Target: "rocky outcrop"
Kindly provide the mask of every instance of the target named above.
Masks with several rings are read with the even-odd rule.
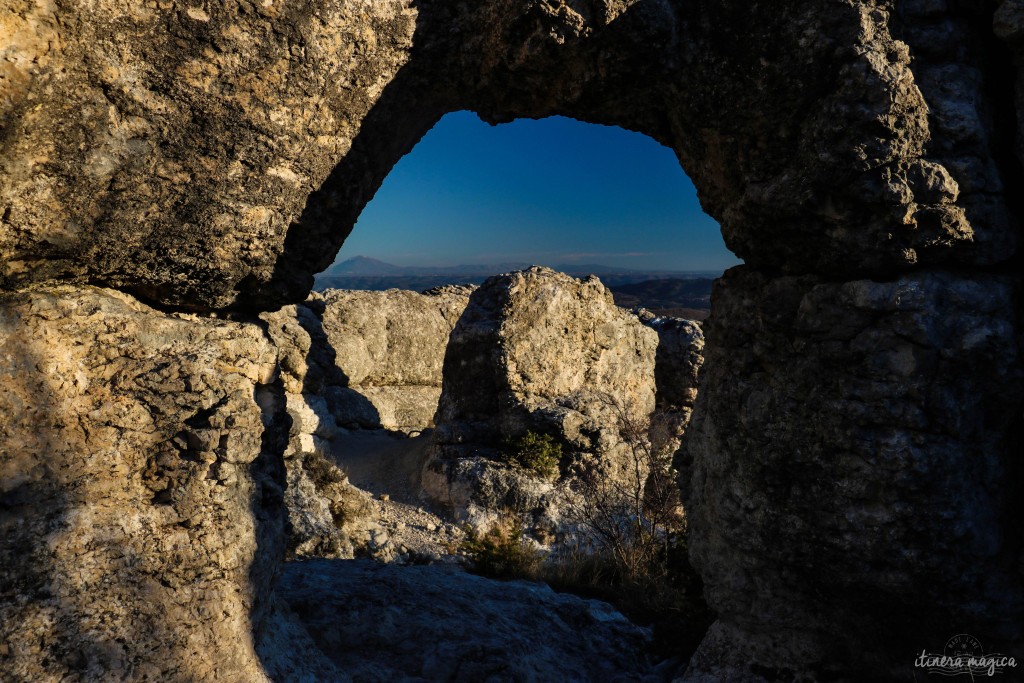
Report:
[[[310,453],[320,442],[333,439],[339,428],[360,429],[382,429],[413,434],[432,426],[441,391],[443,359],[449,336],[468,301],[472,287],[451,286],[419,294],[399,289],[382,292],[330,290],[312,294],[305,303],[263,315],[281,351],[286,386],[299,440],[293,447]]]
[[[655,404],[654,361],[657,335],[628,312],[615,306],[610,292],[594,277],[581,281],[545,268],[534,268],[488,279],[470,298],[470,302],[451,335],[444,366],[444,380],[431,456],[424,468],[422,489],[427,497],[454,510],[459,517],[475,519],[509,508],[522,511],[541,509],[550,504],[551,483],[512,464],[515,443],[529,433],[549,435],[564,448],[562,474],[598,469],[605,478],[628,478],[633,468],[632,450],[621,434],[622,421],[645,421]]]
[[[370,496],[350,484],[345,475],[323,454],[330,451],[331,440],[338,436],[340,429],[328,403],[328,389],[338,385],[331,380],[338,376],[331,349],[326,340],[316,310],[317,294],[309,300],[315,305],[294,305],[262,316],[268,334],[275,344],[280,367],[285,407],[291,421],[287,446],[283,452],[286,474],[285,501],[288,519],[288,555],[294,557],[354,557],[358,550],[382,545],[386,540],[380,527],[374,522]]]
[[[334,413],[342,425],[366,428],[382,428],[394,431],[417,432],[432,426],[442,387],[442,368],[449,337],[468,302],[472,287],[449,286],[426,291],[422,294],[401,290],[381,292],[329,290],[322,295],[322,324],[326,342],[335,354],[334,362],[346,384],[338,390],[328,389]]]
[[[353,447],[346,438],[348,428],[382,429],[415,433],[431,426],[441,390],[441,367],[449,334],[468,299],[469,288],[445,287],[422,294],[397,290],[384,292],[334,291],[312,294],[306,302],[261,315],[278,349],[287,409],[292,421],[288,447],[284,453],[288,480],[286,495],[290,526],[290,553],[300,557],[353,557],[357,552],[387,553],[388,536],[375,519],[376,513],[369,494],[353,486],[336,464],[336,450]]]
[[[1020,636],[1024,594],[1020,573],[1020,546],[1002,520],[1017,518],[1021,470],[1007,455],[1020,452],[1012,433],[1021,418],[1022,373],[1015,326],[1019,289],[1009,277],[922,273],[888,281],[831,282],[817,277],[769,278],[743,267],[729,271],[715,288],[700,394],[681,462],[691,533],[691,559],[705,580],[706,597],[720,618],[690,670],[696,680],[723,680],[800,661],[817,675],[849,676],[849,663],[859,654],[862,673],[876,680],[898,680],[913,662],[906,654],[946,641],[954,624],[996,651],[1014,651],[1010,643]],[[837,633],[837,622],[851,626]]]
[[[226,370],[274,356],[255,325],[159,311],[266,310],[301,301],[388,170],[444,112],[470,108],[492,122],[559,114],[647,133],[673,149],[734,252],[748,264],[720,286],[707,331],[707,362],[684,449],[695,557],[720,617],[687,674],[690,680],[853,677],[884,681],[921,642],[967,631],[1012,654],[1022,649],[1020,504],[1021,366],[1020,242],[1021,142],[1019,1],[789,0],[767,3],[664,0],[310,3],[40,2],[4,0],[0,23],[0,271],[5,351],[3,462],[3,587],[4,671],[22,678],[214,678],[254,679],[249,607],[266,584],[274,501],[273,452],[282,398],[265,375]],[[102,284],[161,305],[158,312],[115,293],[86,289],[31,289],[41,283]]]
[[[715,1],[596,0],[592,2],[360,3],[318,0],[301,8],[224,0],[193,6],[136,1],[51,4],[7,0],[0,99],[0,258],[5,289],[44,279],[101,282],[178,308],[270,307],[303,299],[388,171],[445,112],[471,108],[493,122],[558,114],[642,131],[674,148],[732,249],[749,264],[771,270],[879,275],[920,263],[991,264],[1016,247],[1017,234],[998,186],[974,183],[981,175],[998,180],[1008,169],[987,162],[999,153],[999,141],[989,135],[988,111],[1007,110],[998,93],[1013,87],[1013,76],[990,68],[991,3],[948,3],[794,0],[750,7]],[[979,74],[987,69],[999,85],[987,89]]]
[[[282,388],[276,376],[276,351],[258,325],[156,311],[123,294],[94,288],[63,286],[0,296],[0,527],[0,670],[7,681],[132,679],[137,680],[266,680],[250,636],[263,620],[274,575],[284,550],[281,455],[288,432]]]
[[[311,671],[318,672],[317,680],[393,681],[408,680],[471,682],[486,680],[533,680],[650,681],[664,680],[647,662],[643,652],[651,635],[602,602],[556,593],[545,585],[520,581],[498,582],[440,566],[399,567],[363,561],[347,562],[312,560],[286,565],[277,592],[283,606],[291,612],[294,632],[288,633],[288,645],[265,639],[259,646],[274,680],[299,680]],[[290,652],[293,643],[306,645]]]

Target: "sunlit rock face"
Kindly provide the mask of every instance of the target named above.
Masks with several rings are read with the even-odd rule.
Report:
[[[123,294],[89,287],[61,286],[3,295],[0,305],[0,527],[0,664],[6,680],[264,680],[250,634],[266,613],[271,582],[283,550],[281,453],[288,433],[273,347],[259,326],[156,311]]]
[[[492,122],[557,114],[638,130],[673,148],[731,249],[748,264],[724,278],[713,303],[693,428],[680,456],[694,528],[693,552],[719,619],[691,665],[690,680],[819,679],[829,675],[882,681],[907,664],[902,657],[966,630],[993,650],[1021,653],[1020,548],[1021,435],[1019,230],[1022,13],[1019,1],[809,0],[743,4],[721,0],[378,2],[75,2],[4,0],[0,21],[0,272],[6,358],[3,494],[5,586],[16,586],[3,627],[17,630],[4,651],[25,679],[131,669],[140,677],[210,679],[203,657],[216,656],[242,680],[254,680],[247,607],[268,584],[255,549],[262,519],[276,519],[275,496],[252,467],[269,448],[258,427],[278,412],[267,376],[234,373],[208,361],[205,334],[227,334],[224,320],[179,318],[167,311],[267,310],[302,300],[389,169],[444,112],[470,108]],[[190,582],[171,578],[174,542],[131,526],[180,524],[146,482],[183,480],[171,508],[218,495],[183,561]],[[154,339],[142,323],[125,323],[129,339],[98,337],[71,312],[31,314],[32,301],[87,296],[102,299],[97,321],[141,317],[176,330]],[[149,383],[147,366],[94,377],[90,364],[112,348],[127,358],[157,348],[171,384]],[[146,479],[147,465],[196,415],[208,412],[217,443],[188,435]],[[94,581],[97,552],[133,567],[124,580]],[[237,481],[209,478],[223,436]],[[30,288],[39,284],[102,285],[159,306],[150,310],[111,291]],[[226,367],[265,357],[256,341],[245,351],[223,351]],[[152,589],[139,617],[112,596]],[[262,328],[254,320],[231,323],[242,337]],[[196,661],[194,674],[168,668],[183,658]],[[101,436],[124,422],[125,439]],[[16,360],[30,349],[46,362]]]
[[[433,426],[442,383],[442,366],[450,335],[469,300],[472,287],[451,286],[420,293],[400,290],[381,292],[329,290],[323,294],[322,324],[326,341],[335,354],[335,364],[344,379],[339,391],[329,392],[339,423],[351,427],[370,429],[380,428],[407,433],[420,431]]]
[[[384,531],[376,522],[368,493],[355,488],[332,460],[339,449],[350,448],[337,442],[351,430],[383,430],[391,433],[416,434],[432,426],[442,383],[441,369],[449,336],[466,305],[472,287],[452,286],[421,293],[397,290],[382,292],[332,290],[312,294],[305,302],[260,315],[277,349],[287,410],[291,423],[288,446],[284,453],[288,482],[285,499],[289,517],[289,555],[299,556],[351,558],[358,552],[378,552],[386,541]]]
[[[7,1],[0,33],[6,65],[0,93],[1,198],[3,281],[10,286],[37,279],[99,281],[175,307],[204,308],[224,306],[270,279],[284,251],[288,226],[300,216],[306,199],[350,149],[368,111],[409,56],[417,13],[402,2],[317,2],[312,4],[227,2],[181,4],[166,2],[79,2],[66,4]]]
[[[554,528],[560,516],[550,476],[539,476],[514,465],[515,445],[529,434],[547,436],[562,449],[561,484],[584,472],[597,472],[601,478],[626,482],[636,475],[633,449],[623,436],[625,420],[643,424],[655,406],[654,362],[658,335],[627,311],[615,305],[610,291],[595,277],[580,280],[546,268],[536,267],[490,278],[475,291],[451,335],[444,359],[443,382],[430,456],[423,470],[423,494],[430,500],[450,509],[459,518],[485,527],[503,512],[527,514],[538,526]]]
[[[194,6],[145,2],[35,3],[10,0],[0,35],[5,65],[0,83],[0,284],[11,289],[33,281],[86,281],[125,289],[162,304],[183,308],[270,307],[302,299],[392,165],[447,111],[472,108],[491,121],[558,114],[640,130],[675,149],[709,213],[721,221],[728,245],[749,264],[772,270],[850,275],[888,273],[919,263],[987,264],[1004,259],[1017,241],[1003,196],[1005,150],[993,125],[1012,115],[992,78],[1002,76],[982,10],[944,10],[934,3],[818,0],[749,7],[708,0],[686,3],[645,0],[438,2],[320,0],[299,5],[221,0]],[[1012,21],[1002,21],[1002,33],[1013,37]]]

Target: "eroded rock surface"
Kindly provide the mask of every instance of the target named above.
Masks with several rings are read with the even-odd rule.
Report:
[[[445,359],[444,380],[431,456],[423,471],[423,491],[430,499],[454,510],[459,517],[473,518],[507,508],[525,511],[548,506],[552,484],[509,463],[514,444],[529,432],[549,435],[565,447],[563,474],[578,469],[596,469],[608,478],[628,478],[633,468],[632,451],[620,432],[622,420],[645,421],[655,405],[654,359],[657,335],[626,310],[616,307],[609,291],[595,277],[581,280],[544,268],[536,268],[493,277],[476,290],[452,334]]]
[[[888,3],[875,0],[793,0],[750,6],[714,1],[611,0],[538,2],[503,0],[479,3],[352,2],[321,0],[299,7],[225,0],[193,6],[164,2],[35,3],[6,0],[0,106],[0,256],[5,289],[40,280],[99,281],[179,308],[270,307],[304,299],[315,272],[327,266],[363,207],[396,161],[446,112],[471,108],[492,122],[557,114],[639,130],[674,148],[732,249],[753,266],[791,271],[883,274],[918,263],[986,264],[1005,260],[1018,241],[999,183],[1011,177],[991,122],[1008,112],[999,92],[1013,88],[1013,74],[995,72],[991,3]],[[999,33],[1014,45],[1013,2],[1005,2]]]
[[[266,680],[250,635],[263,619],[274,573],[283,553],[282,467],[287,425],[274,348],[258,325],[158,312],[121,293],[87,287],[62,286],[2,295],[0,304],[0,532],[0,678],[13,681],[130,679],[135,680]]]
[[[954,625],[998,652],[1020,642],[1024,594],[1020,571],[1020,544],[1007,520],[1019,518],[1021,473],[1011,456],[1021,448],[1011,431],[1021,418],[1022,374],[1015,321],[1020,289],[1007,277],[924,273],[888,281],[829,282],[815,277],[769,279],[745,267],[729,271],[716,286],[700,395],[680,467],[691,528],[691,559],[704,578],[708,602],[720,618],[690,670],[695,680],[744,680],[800,660],[812,676],[848,676],[852,661],[861,661],[857,676],[896,681],[912,663],[902,654],[945,639]],[[837,633],[835,623],[851,625]]]
[[[344,474],[323,454],[330,449],[330,443],[341,431],[328,404],[329,388],[337,388],[338,371],[333,362],[334,355],[326,340],[315,306],[295,305],[262,316],[268,334],[275,344],[280,367],[285,407],[291,422],[287,446],[283,453],[287,481],[285,496],[288,518],[288,556],[353,557],[357,550],[383,544],[386,539],[373,518],[373,508],[368,494],[351,485]],[[311,303],[320,300],[314,294]]]
[[[661,680],[647,662],[643,652],[651,634],[631,623],[606,603],[556,593],[543,584],[495,581],[440,566],[399,567],[363,561],[310,560],[286,565],[276,593],[308,635],[300,642],[314,641],[322,654],[318,657],[306,646],[301,659],[276,650],[282,644],[272,642],[261,645],[276,680],[296,680],[311,670],[321,671],[322,680],[394,681],[399,680],[445,681],[520,680],[622,681]]]
[[[472,287],[450,286],[419,293],[401,290],[381,292],[329,290],[323,294],[322,324],[327,343],[335,354],[335,363],[346,381],[345,390],[332,395],[335,414],[351,419],[349,424],[365,428],[382,428],[394,431],[416,432],[432,426],[441,392],[442,368],[449,337],[468,302]]]
[[[100,281],[166,303],[192,308],[222,306],[271,278],[284,249],[289,225],[298,219],[309,196],[350,149],[367,113],[408,58],[417,17],[409,2],[320,2],[307,6],[220,1],[211,4],[106,0],[66,4],[6,0],[0,41],[5,56],[0,95],[0,216],[0,256],[6,285],[44,279]],[[293,301],[302,300],[306,292],[292,289]],[[301,278],[308,292],[312,271]]]
[[[292,419],[289,443],[284,455],[288,476],[286,495],[290,525],[290,552],[299,557],[351,557],[360,552],[389,554],[388,535],[377,521],[377,506],[368,493],[352,485],[336,464],[345,449],[360,448],[360,440],[351,438],[349,428],[416,433],[431,426],[441,391],[441,367],[449,335],[468,300],[469,287],[445,287],[422,294],[398,290],[382,292],[328,290],[322,294],[314,293],[304,303],[261,315],[278,349],[288,414]]]

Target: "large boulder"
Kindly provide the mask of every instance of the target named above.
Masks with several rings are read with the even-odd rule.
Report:
[[[913,653],[937,651],[955,633],[970,633],[991,652],[1017,653],[1024,631],[1024,587],[1014,526],[1020,517],[1020,441],[1006,435],[1020,423],[1024,388],[1015,321],[1019,291],[1007,276],[964,277],[945,273],[920,273],[890,281],[835,282],[815,277],[768,278],[746,267],[732,270],[716,285],[700,394],[679,463],[690,524],[691,560],[704,578],[708,603],[720,616],[690,668],[694,680],[759,680],[758,673],[800,661],[813,678],[850,677],[850,661],[860,662],[856,677],[898,681],[913,664]]]
[[[658,336],[627,311],[616,306],[609,291],[594,276],[581,281],[546,268],[537,267],[488,279],[472,296],[451,337],[444,363],[444,380],[431,454],[422,474],[425,497],[450,508],[460,517],[471,519],[501,511],[505,507],[540,510],[546,506],[551,483],[513,464],[515,444],[531,433],[550,437],[565,450],[561,471],[569,475],[582,470],[599,471],[602,477],[628,479],[634,472],[633,448],[623,437],[624,422],[644,423],[655,406],[654,362]]]
[[[12,681],[75,680],[266,680],[250,636],[264,619],[274,575],[284,550],[281,455],[287,438],[287,419],[274,348],[259,325],[160,312],[121,293],[87,287],[61,286],[0,296],[0,554],[0,678]]]
[[[328,391],[336,418],[342,425],[412,432],[432,427],[441,392],[443,363],[450,335],[468,302],[472,287],[450,286],[433,289],[421,294],[403,290],[390,290],[383,292],[329,290],[322,295],[322,325],[329,353],[333,351],[335,364],[344,382],[341,391]]]
[[[467,303],[472,287],[450,286],[419,293],[404,290],[372,291],[329,290],[311,294],[305,303],[262,314],[280,350],[285,386],[300,442],[292,445],[294,449],[312,451],[318,442],[335,438],[339,429],[382,429],[404,433],[419,432],[432,426],[441,390],[443,361],[450,334]]]

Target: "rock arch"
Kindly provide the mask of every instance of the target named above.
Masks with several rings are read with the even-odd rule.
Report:
[[[492,121],[560,114],[644,132],[675,150],[709,213],[721,222],[729,246],[751,266],[776,272],[887,276],[921,263],[990,264],[1004,259],[1017,238],[997,185],[1009,171],[987,120],[1004,114],[991,56],[971,42],[954,61],[936,62],[932,35],[920,37],[921,53],[910,50],[917,22],[982,42],[970,18],[891,8],[885,3],[830,0],[753,9],[722,2],[494,2],[470,6],[434,2],[321,3],[302,10],[227,2],[200,8],[130,6],[105,18],[82,6],[53,14],[41,7],[16,13],[4,130],[5,285],[9,288],[32,281],[75,279],[130,289],[160,304],[191,308],[264,307],[299,298],[393,164],[447,111],[471,109]]]
[[[724,277],[717,290],[703,387],[689,444],[681,455],[697,541],[692,552],[720,618],[692,665],[691,678],[842,674],[862,653],[873,676],[889,676],[906,664],[896,658],[954,628],[1019,648],[1022,636],[1019,505],[1010,494],[1020,484],[1021,384],[1018,225],[1021,165],[1011,150],[1017,133],[1012,54],[994,41],[993,22],[1011,49],[1020,49],[1020,3],[823,0],[755,4],[725,0],[542,0],[348,2],[326,0],[300,6],[227,0],[200,3],[84,2],[60,7],[9,0],[0,112],[0,286],[9,292],[42,283],[90,283],[126,291],[169,310],[268,309],[302,297],[391,167],[444,112],[469,108],[491,121],[559,114],[644,132],[674,149],[732,250],[749,265]]]

